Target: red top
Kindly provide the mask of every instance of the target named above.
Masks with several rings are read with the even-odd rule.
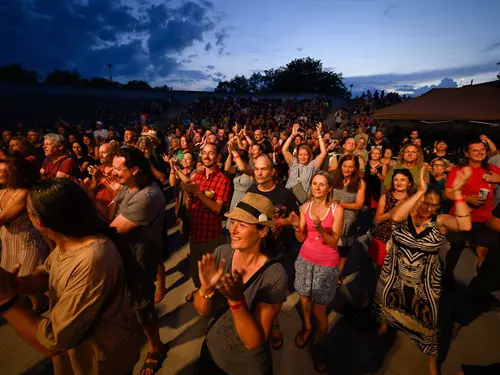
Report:
[[[102,203],[107,206],[111,203],[116,195],[109,190],[104,183],[98,183],[96,189],[96,200]],[[112,173],[106,174],[105,171],[105,165],[101,165],[97,168],[102,172],[103,177],[106,178],[112,175]]]
[[[307,232],[307,236],[300,250],[300,256],[309,263],[322,266],[337,267],[340,263],[340,257],[337,249],[330,246],[325,243],[314,225],[310,210],[313,202],[310,202],[306,209],[305,215]],[[329,232],[332,230],[334,221],[334,213],[337,206],[336,204],[330,206],[321,221],[321,225]]]
[[[44,170],[44,177],[51,178],[55,178],[57,173],[59,171],[67,174],[74,177],[79,178],[80,171],[77,162],[71,156],[67,155],[61,158],[54,163],[54,159],[51,157],[47,157],[44,161],[42,165],[42,169]]]
[[[211,210],[200,200],[195,195],[192,199],[191,212],[191,222],[192,226],[191,233],[191,239],[195,242],[207,242],[216,238],[222,234],[223,209],[218,215]],[[193,179],[201,192],[214,191],[212,199],[216,201],[221,201],[226,205],[229,203],[231,186],[230,181],[218,167],[216,171],[211,173],[207,179],[205,170],[194,175]]]
[[[489,171],[482,167],[470,167],[472,171],[472,175],[471,176],[462,190],[464,197],[469,196],[478,196],[480,189],[487,189],[490,191],[485,203],[478,207],[468,206],[471,208],[472,222],[487,222],[491,215],[494,205],[494,189],[495,185],[489,183],[484,180],[483,175],[487,174]],[[445,186],[447,188],[453,188],[453,182],[459,169],[463,167],[455,167],[449,174]],[[489,163],[489,167],[492,172],[500,174],[500,168],[499,168]],[[455,208],[454,205],[450,211],[451,216],[455,214]]]

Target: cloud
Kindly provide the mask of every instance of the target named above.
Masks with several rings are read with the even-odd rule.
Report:
[[[410,92],[414,96],[418,96],[423,94],[435,88],[458,88],[458,83],[451,78],[445,76],[438,85],[429,85],[431,86],[426,85],[421,87],[414,87],[410,85],[406,85],[398,86],[394,88],[395,91],[406,92]]]
[[[485,53],[493,51],[500,48],[500,42],[496,42],[498,43],[493,43],[486,47],[483,51],[483,53]]]
[[[417,88],[419,83],[433,81],[440,82],[445,77],[451,77],[453,78],[462,77],[466,78],[481,74],[491,73],[494,80],[497,69],[496,62],[487,62],[487,63],[447,68],[420,71],[408,73],[397,73],[377,74],[373,75],[345,77],[344,82],[347,86],[354,84],[353,93],[359,93],[366,90],[382,89],[389,90],[406,85]]]
[[[217,28],[220,16],[214,12],[214,4],[205,0],[188,0],[176,8],[169,0],[161,3],[141,0],[135,8],[124,5],[120,0],[93,0],[89,1],[75,0],[56,1],[44,0],[2,0],[0,15],[0,43],[5,51],[10,52],[0,54],[0,65],[16,62],[29,69],[34,69],[43,74],[55,68],[64,69],[77,69],[84,77],[107,76],[107,63],[113,64],[113,76],[119,80],[134,79],[159,80],[177,71],[187,73],[181,69],[183,64],[194,58],[196,54],[182,60],[181,54],[187,48],[206,41],[207,36]]]
[[[390,18],[394,17],[394,14],[393,14],[395,10],[398,6],[398,4],[390,4],[384,9],[383,16],[386,17],[390,17]]]
[[[207,69],[212,70],[216,69],[215,68],[215,66],[211,65],[207,65]]]
[[[229,36],[228,31],[227,33],[227,28],[224,28],[219,31],[215,33],[215,45],[219,47],[218,52],[219,55],[223,55],[226,45],[225,46],[225,41]]]

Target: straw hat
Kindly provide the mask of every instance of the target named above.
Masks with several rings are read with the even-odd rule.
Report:
[[[225,214],[226,217],[246,223],[251,224],[258,224],[270,227],[274,227],[273,214],[274,216],[274,207],[271,201],[266,197],[262,195],[253,193],[246,193],[240,202],[235,206],[231,212]]]
[[[149,131],[141,133],[141,136],[145,136],[150,138],[154,141],[159,142],[160,140],[157,135],[157,132],[153,130],[149,130]]]

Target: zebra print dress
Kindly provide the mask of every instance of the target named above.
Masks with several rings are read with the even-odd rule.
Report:
[[[438,226],[425,228],[422,232],[417,233],[410,214],[407,219],[400,223],[394,223],[392,227],[392,246],[388,246],[387,252],[377,285],[374,303],[374,309],[380,320],[408,334],[412,340],[416,342],[420,350],[428,355],[438,357],[438,308],[441,291],[441,285],[442,265],[439,256],[439,250],[444,239]],[[432,222],[436,221],[437,216],[432,218]]]

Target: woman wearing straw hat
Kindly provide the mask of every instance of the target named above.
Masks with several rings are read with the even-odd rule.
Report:
[[[195,294],[194,305],[199,314],[212,316],[206,338],[201,351],[198,374],[272,374],[272,359],[269,341],[272,322],[276,319],[286,298],[286,274],[284,268],[271,257],[276,248],[273,244],[274,239],[271,232],[274,207],[269,199],[259,194],[247,193],[231,212],[225,215],[231,219],[230,233],[231,244],[218,247],[213,254],[205,254],[198,263],[201,287]]]

